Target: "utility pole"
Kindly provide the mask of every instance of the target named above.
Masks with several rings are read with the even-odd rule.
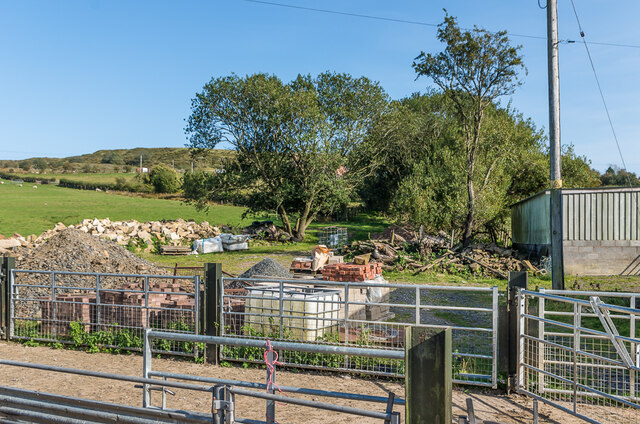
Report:
[[[551,192],[550,197],[550,236],[552,271],[552,289],[564,289],[563,245],[562,216],[562,187],[561,164],[560,115],[559,80],[558,33],[557,0],[547,0],[547,29],[548,63],[549,105],[550,171]]]
[[[140,155],[140,172],[142,172],[142,162],[143,164],[142,159],[142,155]]]

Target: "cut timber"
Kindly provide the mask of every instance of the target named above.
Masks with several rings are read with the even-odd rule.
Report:
[[[368,254],[359,255],[354,257],[354,263],[357,265],[367,265],[369,262],[371,255],[371,253],[366,253]]]
[[[530,271],[534,273],[538,272],[539,270],[532,265],[530,261],[527,260],[523,260],[522,262],[528,269]]]
[[[480,261],[476,260],[469,256],[468,256],[461,253],[459,255],[463,258],[467,260],[471,261],[489,270],[504,279],[507,279],[507,276],[503,273],[495,269]]]
[[[163,255],[189,255],[192,249],[188,246],[178,246],[164,245],[160,247],[160,253]]]

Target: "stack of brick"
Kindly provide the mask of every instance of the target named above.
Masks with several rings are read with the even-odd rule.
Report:
[[[337,264],[327,265],[323,268],[322,273],[324,279],[329,281],[352,282],[360,282],[373,279],[382,273],[382,263],[371,263],[364,265],[359,265],[348,263],[343,263],[341,264]]]
[[[97,310],[96,294],[56,294],[55,321],[51,296],[40,300],[44,331],[52,332],[54,326],[58,335],[69,335],[69,322],[79,321],[85,323],[85,331],[102,329],[102,325],[117,324],[121,326],[142,328],[151,326],[168,329],[180,322],[191,324],[194,322],[194,294],[183,292],[179,284],[150,284],[148,298],[148,303],[145,299],[144,288],[136,284],[130,284],[120,289],[100,291],[100,298],[99,315]]]
[[[94,322],[95,312],[95,295],[63,295],[57,296],[57,300],[64,302],[55,302],[56,314],[55,314],[57,320],[53,321],[53,310],[54,304],[49,297],[41,300],[43,322],[42,326],[45,333],[53,334],[54,328],[57,335],[69,335],[69,327],[68,323],[76,321],[87,323]],[[85,325],[85,331],[90,331],[90,324]]]
[[[312,259],[300,258],[295,258],[292,262],[290,267],[290,271],[295,273],[296,272],[309,272],[311,271],[312,263]]]

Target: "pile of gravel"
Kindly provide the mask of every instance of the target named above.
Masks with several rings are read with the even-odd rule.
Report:
[[[23,251],[16,261],[16,268],[31,270],[49,270],[104,273],[133,274],[159,274],[164,275],[168,274],[167,270],[158,268],[151,263],[136,256],[121,246],[113,242],[96,237],[82,231],[74,229],[67,229],[59,232],[38,247],[27,251]]]
[[[291,273],[276,261],[270,258],[265,258],[265,259],[256,264],[247,270],[238,277],[243,278],[250,278],[254,276],[264,276],[282,278],[292,278]]]
[[[16,269],[39,271],[65,271],[89,273],[170,275],[169,271],[155,266],[151,263],[137,257],[116,243],[96,237],[76,229],[67,229],[59,232],[37,248],[21,250],[16,260]],[[17,272],[15,282],[19,285],[36,285],[45,287],[18,287],[20,297],[32,299],[31,301],[16,302],[16,316],[40,317],[40,303],[37,299],[46,299],[52,295],[52,277],[48,274],[26,273]],[[96,277],[92,275],[79,275],[55,274],[56,294],[83,294],[95,293]],[[102,289],[120,288],[132,284],[143,287],[144,278],[113,276],[101,276],[100,285]],[[172,280],[149,279],[150,286]],[[86,287],[91,290],[81,290]]]

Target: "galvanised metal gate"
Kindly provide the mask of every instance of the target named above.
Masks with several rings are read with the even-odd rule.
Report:
[[[260,278],[223,278],[218,295],[222,336],[244,338],[296,341],[303,341],[307,343],[365,347],[387,350],[404,350],[404,328],[409,325],[452,328],[453,383],[497,387],[498,331],[498,287],[437,286],[404,284],[389,284],[383,280],[362,283],[296,279],[292,280]],[[404,375],[404,362],[400,360],[282,351],[278,359],[283,365],[298,368],[326,369],[376,375],[399,376]],[[220,353],[222,361],[263,362],[261,350],[242,347],[223,346]]]
[[[89,346],[90,349],[141,350],[143,345],[143,333],[146,328],[178,333],[199,334],[200,298],[200,276],[175,276],[27,270],[13,269],[10,273],[9,291],[10,317],[10,339]],[[163,340],[155,340],[154,351],[178,355],[201,356],[203,349],[196,344]]]
[[[539,292],[520,290],[518,296],[519,358],[517,390],[592,423],[612,423],[629,424],[640,422],[640,339],[636,337],[636,323],[640,310],[636,309],[638,293],[543,290]]]

